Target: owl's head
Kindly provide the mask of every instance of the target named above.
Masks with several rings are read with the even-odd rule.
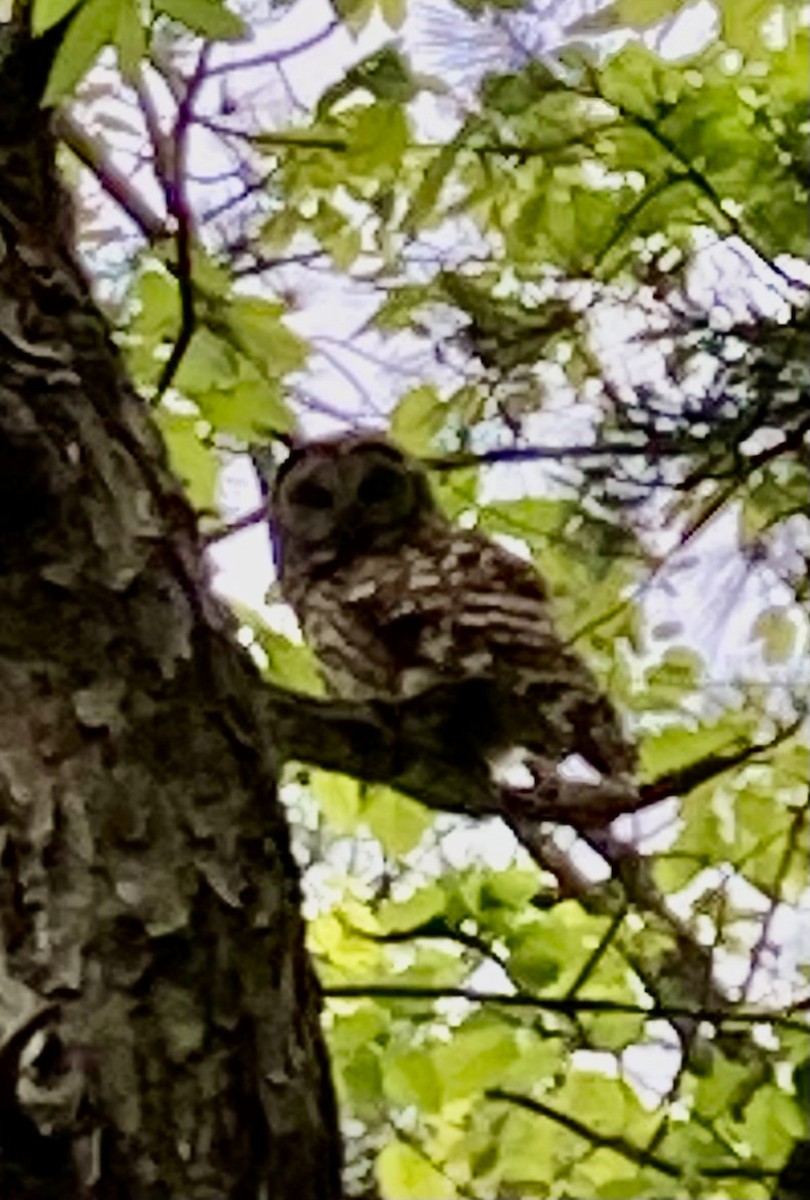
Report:
[[[275,553],[280,573],[294,561],[311,565],[346,561],[356,554],[395,549],[410,535],[425,514],[436,512],[426,475],[420,466],[380,435],[351,435],[303,444],[295,449],[279,470],[273,486],[270,503],[270,520]]]

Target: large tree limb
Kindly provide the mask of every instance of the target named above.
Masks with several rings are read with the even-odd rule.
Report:
[[[372,783],[385,783],[413,796],[430,807],[473,815],[497,815],[523,829],[527,821],[569,824],[580,830],[602,829],[619,815],[636,812],[672,796],[683,795],[723,773],[774,749],[798,729],[800,721],[783,728],[771,741],[705,757],[638,786],[628,779],[587,783],[550,776],[554,749],[564,743],[564,731],[556,729],[553,710],[546,715],[550,753],[533,789],[508,788],[496,782],[489,767],[465,733],[466,717],[471,709],[487,703],[488,682],[482,678],[436,686],[408,700],[359,703],[322,699],[267,684],[263,703],[267,720],[272,722],[275,743],[282,758],[307,762]],[[612,856],[617,853],[617,841],[600,837],[597,844]]]

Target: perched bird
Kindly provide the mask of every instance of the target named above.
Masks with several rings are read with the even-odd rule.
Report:
[[[348,434],[297,446],[277,472],[270,495],[271,532],[282,594],[298,616],[305,639],[319,658],[328,687],[337,696],[353,701],[406,700],[439,685],[467,684],[457,692],[464,702],[455,705],[453,687],[437,689],[436,695],[451,704],[443,736],[459,739],[458,752],[494,761],[506,752],[521,749],[548,764],[577,752],[603,776],[618,777],[633,769],[634,753],[612,705],[583,661],[559,638],[543,581],[531,566],[480,533],[455,527],[436,505],[424,467],[382,436]]]

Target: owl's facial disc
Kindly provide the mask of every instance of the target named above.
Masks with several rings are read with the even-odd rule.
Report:
[[[291,489],[289,498],[292,505],[301,508],[319,510],[330,509],[333,504],[333,497],[329,488],[314,480],[304,478]]]
[[[408,463],[392,447],[363,447],[363,452],[348,456],[345,463],[346,505],[345,529],[349,540],[360,549],[391,549],[411,528],[419,508],[420,500],[416,475]]]
[[[299,540],[314,547],[333,537],[339,523],[340,507],[335,494],[335,481],[332,463],[328,461],[316,461],[312,463],[295,464],[280,489],[279,495],[282,523]]]
[[[394,508],[407,499],[410,490],[408,478],[402,470],[393,465],[378,464],[365,471],[358,484],[356,497],[360,504],[369,508],[376,505],[385,505]]]
[[[422,515],[434,509],[427,480],[419,466],[386,441],[362,438],[346,441],[312,443],[295,453],[276,478],[271,510],[271,526],[277,561],[283,570],[294,558],[324,565],[346,561],[357,554],[393,551],[411,533]]]

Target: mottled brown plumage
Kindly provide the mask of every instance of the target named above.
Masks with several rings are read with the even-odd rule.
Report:
[[[277,475],[271,501],[271,526],[282,593],[297,614],[306,640],[316,652],[331,690],[349,700],[406,699],[438,683],[471,680],[487,681],[465,731],[487,757],[517,745],[556,760],[576,750],[605,775],[630,770],[634,755],[612,707],[583,661],[563,644],[556,631],[544,585],[533,568],[481,534],[454,527],[436,507],[424,470],[382,437],[346,436],[308,444],[294,451]]]

